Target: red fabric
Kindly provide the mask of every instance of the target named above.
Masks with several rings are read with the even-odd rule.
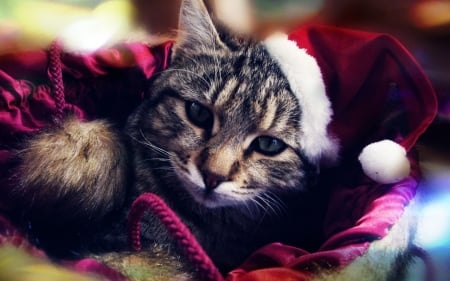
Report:
[[[372,241],[382,238],[403,213],[404,208],[414,196],[420,176],[414,153],[409,154],[412,164],[412,173],[408,178],[394,185],[378,185],[365,178],[354,157],[367,143],[384,138],[395,139],[409,150],[423,131],[427,128],[436,113],[436,98],[429,82],[415,61],[399,43],[389,36],[325,27],[310,26],[296,30],[289,36],[316,58],[323,72],[327,93],[332,103],[334,114],[329,130],[340,140],[342,166],[338,167],[331,178],[330,200],[323,225],[325,239],[321,247],[314,253],[309,253],[299,248],[275,243],[267,246],[254,253],[241,267],[231,272],[226,279],[231,281],[294,280],[308,280],[320,266],[337,269],[350,263],[357,257],[363,255]],[[147,79],[166,67],[171,44],[170,43],[150,49],[140,44],[125,45],[87,56],[63,54],[62,60],[66,102],[79,118],[111,117],[120,123],[142,99]],[[47,73],[48,57],[47,52],[30,52],[0,57],[0,194],[8,194],[8,170],[11,166],[10,152],[21,138],[52,124],[52,117],[55,111],[55,102],[51,94]],[[0,208],[7,208],[8,202],[3,195],[0,199]],[[5,237],[4,224],[0,215],[0,237]]]
[[[168,43],[151,48],[141,44],[133,44],[121,45],[115,48],[103,50],[91,55],[78,55],[63,53],[61,59],[65,92],[65,106],[81,119],[106,118],[112,119],[119,123],[123,123],[128,115],[143,98],[148,79],[167,67],[172,43]],[[42,51],[35,51],[0,56],[0,194],[7,194],[10,187],[8,180],[10,167],[12,163],[11,152],[24,137],[52,125],[57,108],[48,75],[49,53]],[[6,196],[0,196],[0,208],[7,208]]]
[[[295,30],[289,37],[316,58],[322,71],[327,93],[331,101],[334,114],[329,129],[340,142],[342,166],[337,169],[331,189],[330,199],[323,229],[326,238],[321,247],[315,252],[311,253],[286,245],[276,244],[268,245],[254,254],[238,269],[231,272],[227,280],[237,281],[282,280],[305,280],[320,267],[337,269],[347,265],[366,252],[371,242],[383,238],[402,215],[405,207],[415,195],[420,175],[415,154],[411,153],[410,158],[412,169],[411,176],[394,185],[383,185],[377,184],[366,178],[357,163],[357,156],[365,145],[378,140],[388,138],[396,140],[409,151],[434,118],[437,110],[435,93],[423,71],[413,58],[402,45],[390,36],[323,26],[311,26]]]
[[[328,97],[331,101],[334,115],[329,129],[338,137],[344,155],[351,149],[359,153],[362,147],[375,140],[390,138],[400,143],[408,150],[414,145],[420,135],[424,132],[436,115],[437,109],[437,101],[435,93],[430,83],[422,69],[408,51],[395,39],[388,35],[322,26],[314,26],[307,28],[300,28],[291,33],[289,38],[297,42],[300,47],[307,49],[308,53],[316,58],[322,71]],[[393,114],[403,114],[403,118],[397,123],[390,123],[384,124],[389,118],[398,117]]]
[[[328,212],[328,217],[324,224],[325,229],[336,227],[335,233],[328,238],[316,252],[310,253],[291,246],[279,244],[271,244],[259,250],[254,254],[238,269],[231,272],[227,279],[232,281],[251,280],[255,281],[264,280],[282,280],[281,276],[290,280],[310,280],[306,276],[312,276],[319,269],[337,269],[347,265],[366,252],[371,242],[382,238],[388,233],[388,229],[399,219],[403,212],[404,208],[414,196],[417,185],[417,182],[412,176],[389,188],[371,184],[354,187],[337,186],[334,191]],[[266,273],[273,277],[273,279],[266,279]],[[276,278],[275,277],[278,269],[281,275]],[[305,276],[299,277],[300,272]],[[357,200],[368,201],[363,203]],[[288,268],[292,271],[284,271]]]
[[[90,118],[97,117],[101,114],[105,117],[115,117],[116,111],[128,110],[141,100],[147,79],[167,67],[171,43],[167,43],[160,46],[149,48],[141,44],[122,45],[113,49],[102,50],[92,55],[83,55],[63,54],[61,59],[66,90],[66,101],[80,118]],[[0,56],[0,130],[1,142],[8,141],[13,134],[33,132],[51,124],[51,115],[55,110],[55,102],[50,90],[47,69],[49,63],[48,54],[43,51],[37,51]],[[111,101],[121,101],[120,106],[112,107],[113,112],[104,112],[105,105],[110,106]]]
[[[246,273],[242,270],[236,270],[229,274],[227,280],[232,281],[263,281],[288,280],[303,281],[310,280],[311,274],[296,270],[284,267],[277,267],[275,268],[268,268],[261,270],[256,270]]]

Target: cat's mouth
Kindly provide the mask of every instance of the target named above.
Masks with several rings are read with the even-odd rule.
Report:
[[[204,177],[194,163],[190,162],[184,165],[183,165],[176,160],[172,160],[172,164],[176,175],[181,186],[196,202],[205,207],[212,208],[234,206],[242,205],[258,196],[259,192],[259,189],[243,189],[236,181],[224,181],[213,188],[208,188]]]
[[[250,193],[241,193],[236,191],[237,187],[238,188],[234,182],[224,182],[219,185],[214,189],[208,189],[203,185],[197,185],[190,182],[185,182],[184,187],[197,203],[209,208],[213,208],[231,206],[240,204],[248,199],[254,196]]]
[[[252,189],[251,190],[243,191],[237,183],[232,181],[226,181],[221,183],[213,189],[208,189],[201,174],[194,169],[182,170],[175,169],[179,179],[179,181],[182,186],[192,197],[197,203],[209,208],[213,208],[231,206],[239,205],[246,201],[256,197],[256,190]]]
[[[230,181],[231,182],[224,182],[219,185],[214,189],[211,190],[204,187],[205,186],[188,187],[187,185],[188,190],[197,202],[207,207],[211,208],[231,206],[240,205],[244,202],[251,199],[255,196],[254,192],[245,192],[239,191],[240,187],[235,183]]]

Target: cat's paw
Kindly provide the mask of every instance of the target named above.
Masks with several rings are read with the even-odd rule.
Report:
[[[91,220],[95,221],[101,218],[122,203],[125,194],[127,173],[126,168],[127,156],[123,141],[119,135],[107,122],[99,120],[85,122],[72,118],[67,118],[61,125],[36,135],[27,141],[23,149],[17,152],[19,163],[16,173],[17,184],[14,194],[21,209],[30,211],[31,216],[38,218],[50,217],[56,222],[60,220],[67,222],[77,220],[86,221]]]

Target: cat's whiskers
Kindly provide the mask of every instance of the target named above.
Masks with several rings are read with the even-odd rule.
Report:
[[[270,207],[270,204],[267,204],[268,203],[264,200],[261,200],[261,194],[257,194],[256,197],[252,197],[251,200],[256,206],[260,208],[264,211],[263,216],[264,218],[268,211],[268,207]],[[253,162],[251,165],[253,169],[256,173],[258,177],[263,178],[264,178],[262,174],[261,174],[259,170]],[[260,201],[257,199],[259,199],[263,202],[258,202]],[[265,205],[266,205],[268,206],[266,207]],[[266,192],[265,190],[264,192]],[[266,203],[264,204],[262,203]]]
[[[277,215],[281,214],[285,212],[286,212],[287,207],[285,203],[274,193],[271,191],[267,189],[265,189],[263,193],[259,193],[257,197],[263,200],[273,209],[272,204],[275,206],[278,211],[273,212]],[[261,174],[261,173],[254,163],[252,165],[259,178],[265,178],[265,176]]]
[[[250,200],[246,200],[244,205],[247,210],[249,215],[256,220],[258,220],[258,225],[263,222],[264,219],[267,213],[267,211],[265,207],[260,204],[255,198],[251,198]]]
[[[144,141],[139,140],[133,137],[134,140],[139,143],[151,149],[155,152],[163,156],[165,156],[169,158],[174,156],[174,154],[154,144],[146,138],[142,130],[140,130],[140,133]]]
[[[272,206],[271,201],[265,197],[263,192],[262,194],[258,194],[255,199],[257,201],[261,201],[261,204],[263,204],[267,206],[266,211],[267,209],[267,213],[271,213],[275,215],[278,215],[278,213],[277,209]]]
[[[260,217],[260,221],[263,221],[269,211],[267,207],[258,200],[258,196],[250,199],[253,204],[253,206],[255,206],[258,211],[259,214],[257,215]]]
[[[265,215],[268,211],[267,207],[256,199],[260,198],[258,196],[254,198],[249,199],[252,201],[250,202],[252,202],[263,211],[263,216],[265,216]]]
[[[285,203],[274,193],[268,190],[263,191],[265,192],[260,193],[254,198],[252,198],[252,201],[260,207],[267,213],[263,214],[270,213],[276,216],[281,216],[287,212],[287,207]]]
[[[268,205],[269,203],[273,210],[275,210],[275,215],[279,215],[280,216],[286,213],[287,213],[287,207],[285,203],[274,193],[269,190],[266,190],[265,192],[260,195],[260,197],[264,197]]]
[[[144,162],[151,161],[167,162],[168,162],[172,161],[168,158],[146,158],[148,159],[143,159]]]
[[[153,170],[158,171],[156,170],[163,171],[171,172],[175,173],[175,169],[172,167],[153,167],[155,168],[150,168],[148,169]]]
[[[250,207],[250,202],[252,201],[247,200],[243,202],[245,203],[243,204],[242,204],[245,208],[246,209],[248,214],[252,217],[257,217],[255,216],[254,215],[252,209]]]

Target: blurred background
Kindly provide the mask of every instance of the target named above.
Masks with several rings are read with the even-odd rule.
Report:
[[[439,104],[439,117],[425,137],[424,156],[422,162],[425,173],[425,179],[421,189],[425,204],[420,211],[418,241],[432,256],[434,262],[437,266],[438,281],[450,280],[450,191],[450,24],[450,0],[225,0],[205,0],[209,10],[236,31],[262,37],[273,30],[283,30],[288,31],[299,25],[312,22],[379,32],[388,33],[396,37],[408,48],[425,70],[438,94]],[[91,52],[121,41],[140,41],[155,44],[175,36],[180,0],[19,0],[0,0],[0,54],[47,47],[56,38],[63,42],[67,50],[79,52]],[[412,280],[422,280],[415,276]]]
[[[432,81],[439,95],[441,112],[450,115],[450,80],[447,75],[450,71],[450,0],[229,0],[225,1],[215,0],[206,0],[209,9],[235,29],[261,36],[275,29],[290,29],[304,22],[310,21],[361,29],[389,33],[400,39],[418,60]],[[155,43],[173,35],[177,27],[177,16],[180,0],[46,0],[1,0],[0,5],[0,54],[20,49],[41,48],[57,37],[63,40],[69,49],[81,51],[90,51],[123,40],[137,40]]]

